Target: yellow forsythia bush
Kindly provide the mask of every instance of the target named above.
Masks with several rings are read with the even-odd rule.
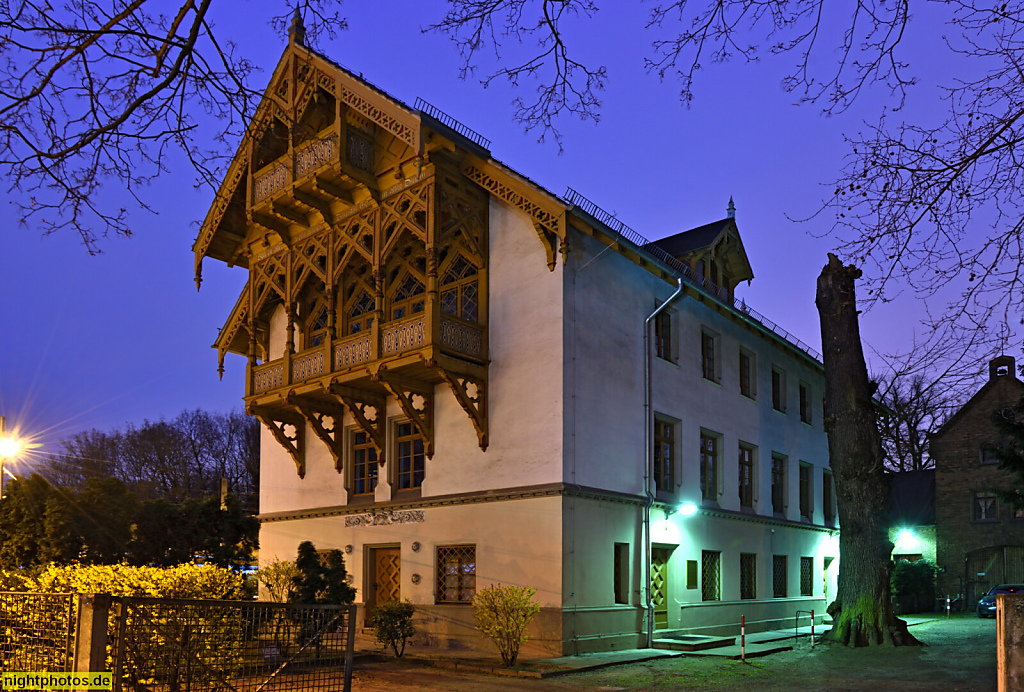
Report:
[[[36,577],[27,579],[23,590],[51,593],[102,593],[118,596],[184,599],[249,599],[251,595],[244,576],[226,569],[209,565],[184,564],[172,567],[137,567],[118,564],[114,565],[50,565]]]
[[[533,599],[537,591],[532,587],[524,587],[512,585],[492,585],[476,592],[472,603],[477,624],[476,628],[492,640],[498,649],[505,666],[515,666],[521,644],[529,640],[529,626],[534,617],[540,610],[540,605]]]

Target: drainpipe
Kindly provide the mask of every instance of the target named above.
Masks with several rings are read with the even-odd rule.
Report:
[[[683,279],[679,276],[676,291],[647,317],[644,324],[644,336],[643,340],[645,361],[644,382],[645,431],[644,435],[645,445],[644,485],[647,499],[644,508],[643,522],[645,573],[644,589],[646,604],[646,648],[653,648],[654,607],[650,589],[651,573],[651,531],[650,516],[655,497],[652,487],[653,483],[653,400],[651,379],[652,357],[650,346],[650,323],[683,292]]]

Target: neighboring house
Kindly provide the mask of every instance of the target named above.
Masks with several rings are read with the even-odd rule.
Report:
[[[649,583],[656,628],[735,633],[742,615],[751,630],[791,624],[797,611],[822,612],[835,593],[838,551],[836,506],[822,422],[823,366],[801,344],[731,298],[737,282],[753,278],[732,212],[717,222],[651,244],[575,193],[560,198],[494,159],[480,136],[422,101],[413,109],[303,46],[296,30],[195,243],[197,279],[204,257],[247,268],[250,278],[215,344],[222,362],[228,351],[247,357],[246,408],[262,421],[260,561],[293,558],[300,540],[343,551],[363,608],[398,597],[416,604],[421,637],[439,647],[483,647],[469,606],[476,589],[495,583],[533,586],[542,609],[533,626],[532,650],[556,654],[644,646]],[[645,425],[644,320],[673,294],[684,275],[682,294],[652,321],[653,426]],[[645,428],[654,442],[649,474],[645,465]],[[654,496],[647,522],[648,487]]]
[[[891,474],[892,481],[891,506],[891,518],[889,538],[894,545],[892,556],[893,561],[903,560],[914,561],[921,559],[934,563],[936,558],[935,495],[935,469],[914,471],[905,471]]]
[[[964,593],[967,607],[972,607],[987,590],[1000,583],[1024,583],[1024,514],[998,502],[995,491],[1012,489],[1014,480],[1011,474],[998,468],[997,461],[991,451],[993,445],[1003,444],[991,420],[993,413],[1009,409],[1024,395],[1024,384],[1017,378],[1014,358],[1001,355],[990,362],[988,382],[931,437],[930,451],[935,463],[936,527],[936,563],[944,571],[939,573],[939,590],[944,593]]]

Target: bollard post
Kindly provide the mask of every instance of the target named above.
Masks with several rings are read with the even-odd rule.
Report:
[[[946,603],[946,608],[947,620],[950,616],[951,604],[951,599],[949,594],[947,594]]]
[[[812,649],[815,645],[814,634],[814,612],[813,608],[810,612],[811,623],[810,630],[811,643]]]
[[[744,663],[746,662],[746,615],[739,615],[739,662]]]

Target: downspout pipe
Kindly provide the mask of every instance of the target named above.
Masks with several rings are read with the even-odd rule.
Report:
[[[646,496],[643,518],[644,559],[646,614],[646,648],[653,648],[654,608],[650,587],[651,579],[651,509],[655,500],[653,472],[653,426],[654,422],[651,374],[652,370],[651,333],[650,325],[653,320],[683,293],[683,278],[678,277],[676,291],[650,314],[644,322],[644,394],[645,428],[644,435],[645,447],[644,484]]]

